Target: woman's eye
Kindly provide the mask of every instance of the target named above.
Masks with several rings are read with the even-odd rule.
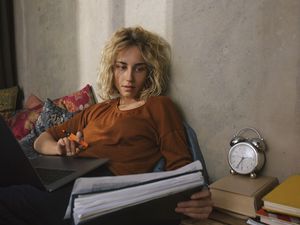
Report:
[[[127,68],[127,66],[123,65],[117,65],[119,64],[115,65],[115,69],[121,71],[125,71]]]
[[[135,71],[139,73],[144,72],[148,69],[144,66],[139,66],[135,68]]]

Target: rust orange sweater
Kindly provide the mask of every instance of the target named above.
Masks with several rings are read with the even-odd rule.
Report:
[[[109,100],[96,104],[77,114],[72,118],[61,125],[46,130],[57,140],[65,135],[61,130],[67,130],[73,133],[79,131],[83,131],[84,139],[90,146],[84,151],[80,153],[80,156],[110,158],[108,168],[116,175],[151,172],[157,161],[163,156],[166,160],[166,170],[171,170],[182,166],[192,161],[188,148],[184,129],[181,118],[174,104],[171,99],[165,96],[149,97],[143,106],[130,110],[122,111],[118,109],[118,99]]]

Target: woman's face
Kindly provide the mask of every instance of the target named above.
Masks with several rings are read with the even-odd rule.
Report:
[[[129,103],[135,101],[137,101],[144,86],[147,76],[148,72],[147,65],[143,58],[139,49],[135,46],[131,46],[119,52],[117,56],[116,61],[114,67],[114,84],[119,92],[121,98]]]

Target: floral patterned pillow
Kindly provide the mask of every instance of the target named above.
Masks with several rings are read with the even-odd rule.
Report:
[[[37,120],[34,128],[33,131],[38,135],[45,131],[47,129],[55,125],[61,124],[62,123],[72,117],[74,113],[71,112],[56,105],[49,99],[47,99],[39,116]]]
[[[41,112],[36,122],[34,127],[30,132],[30,133],[20,140],[20,144],[23,150],[28,158],[33,158],[37,156],[38,154],[33,148],[33,144],[36,138],[43,132],[47,129],[53,126],[60,124],[69,119],[75,114],[73,113],[68,111],[56,105],[49,99],[48,98],[45,102]]]
[[[89,84],[85,86],[85,87],[78,91],[69,95],[59,98],[53,101],[55,104],[63,108],[65,108],[70,112],[74,112],[82,110],[96,103],[96,100],[91,86]]]
[[[40,104],[41,100],[35,96],[30,96],[27,100],[25,104],[27,108],[17,111],[13,116],[8,119],[8,123],[12,130],[12,131],[17,139],[20,140],[24,137],[29,134],[32,129],[33,129],[42,110],[44,104]],[[96,103],[96,100],[93,93],[92,86],[86,85],[85,87],[78,91],[72,94],[53,100],[54,104],[70,112],[76,112],[86,108]]]
[[[33,128],[42,110],[42,106],[38,106],[38,107],[31,109],[24,109],[16,111],[11,117],[7,120],[8,124],[16,138],[17,139],[19,140],[25,136],[30,133],[30,132]]]
[[[37,97],[33,95],[30,95],[28,99],[26,101],[24,105],[24,109],[23,109],[16,111],[10,115],[7,119],[8,124],[16,138],[19,140],[25,136],[30,133],[30,132],[34,126],[39,116],[43,106],[44,102]]]

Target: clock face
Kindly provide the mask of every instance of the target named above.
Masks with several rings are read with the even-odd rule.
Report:
[[[228,157],[229,164],[234,171],[240,174],[248,174],[254,171],[258,163],[258,157],[257,152],[254,148],[253,146],[248,143],[238,143],[231,148],[229,152]]]

